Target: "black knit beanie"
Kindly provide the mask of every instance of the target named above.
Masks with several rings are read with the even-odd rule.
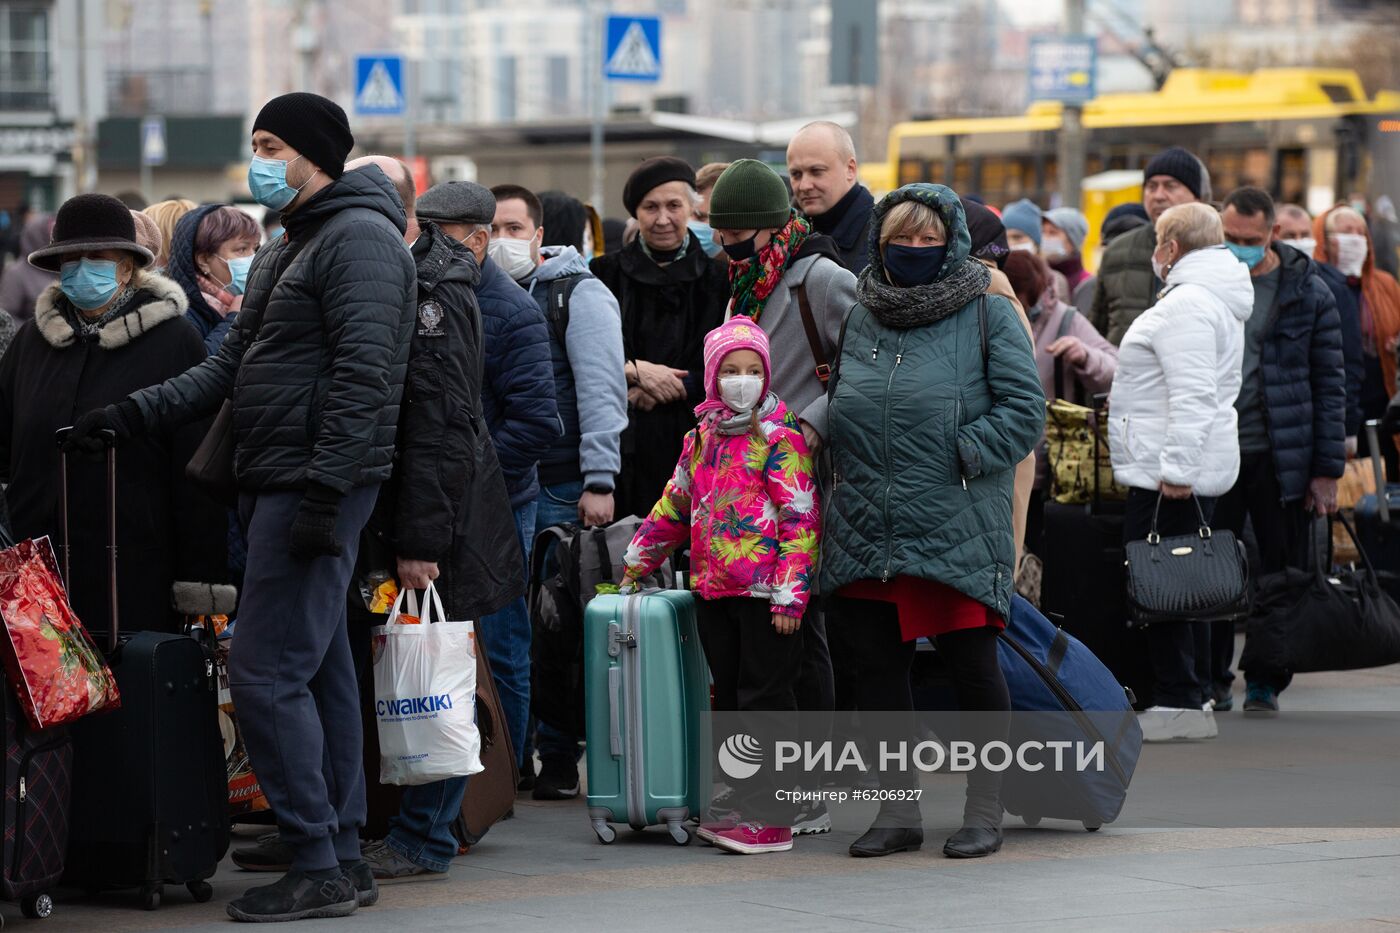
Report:
[[[660,185],[674,181],[684,181],[693,189],[696,183],[695,170],[685,161],[674,157],[662,156],[649,159],[641,163],[628,178],[623,190],[623,203],[629,214],[635,217],[637,208],[646,195],[652,190]]]
[[[272,99],[264,105],[253,124],[253,131],[264,130],[277,136],[333,179],[337,179],[343,174],[345,162],[355,142],[346,115],[340,106],[325,97],[305,92],[292,92]]]
[[[1004,268],[1010,253],[1005,228],[1001,220],[985,205],[965,196],[960,198],[964,211],[970,239],[970,254],[973,258],[991,261],[1000,269]]]
[[[1164,175],[1174,178],[1186,187],[1198,200],[1202,197],[1203,183],[1201,161],[1193,154],[1182,147],[1171,147],[1156,155],[1147,165],[1144,171],[1144,181],[1158,175]]]

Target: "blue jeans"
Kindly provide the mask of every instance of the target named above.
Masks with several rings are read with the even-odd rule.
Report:
[[[491,665],[506,722],[519,763],[523,766],[527,726],[530,713],[531,653],[532,630],[525,598],[521,596],[501,610],[480,620],[478,634]],[[532,501],[514,509],[514,515],[525,558],[522,575],[527,573],[536,518],[536,502]]]
[[[537,503],[538,507],[534,533],[537,535],[544,530],[555,525],[575,523],[579,521],[578,504],[584,489],[582,479],[542,487]],[[576,762],[581,755],[580,737],[563,733],[544,721],[537,721],[536,741],[542,762],[551,758],[558,758]],[[546,566],[544,571],[549,574],[554,568]]]
[[[462,776],[428,784],[404,787],[402,795],[399,814],[390,819],[386,845],[395,852],[422,867],[435,872],[446,872],[458,849],[458,844],[451,831],[451,825],[460,813],[462,801],[469,778]]]

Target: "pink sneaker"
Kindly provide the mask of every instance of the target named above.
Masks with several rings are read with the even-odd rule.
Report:
[[[769,852],[789,851],[792,847],[792,832],[790,827],[773,827],[755,822],[744,822],[729,830],[715,833],[712,842],[716,847],[741,854],[759,854]]]
[[[695,832],[696,837],[706,844],[715,845],[715,839],[718,834],[732,830],[738,825],[738,819],[732,817],[717,821],[702,823]]]

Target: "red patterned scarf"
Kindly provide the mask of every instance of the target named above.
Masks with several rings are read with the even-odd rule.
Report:
[[[732,314],[746,316],[758,321],[769,297],[781,282],[787,268],[812,232],[811,223],[793,210],[786,225],[751,259],[740,262],[730,262],[729,269]]]

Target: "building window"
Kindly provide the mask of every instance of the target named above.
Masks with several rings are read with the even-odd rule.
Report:
[[[496,78],[496,116],[499,121],[513,121],[516,117],[517,91],[517,60],[515,56],[502,56],[497,59]]]
[[[549,56],[546,61],[547,65],[547,88],[549,113],[554,116],[568,115],[572,109],[571,91],[569,78],[570,68],[570,59],[564,56]]]
[[[47,5],[12,3],[0,6],[0,110],[23,111],[46,111],[52,109],[51,102],[50,62]]]

